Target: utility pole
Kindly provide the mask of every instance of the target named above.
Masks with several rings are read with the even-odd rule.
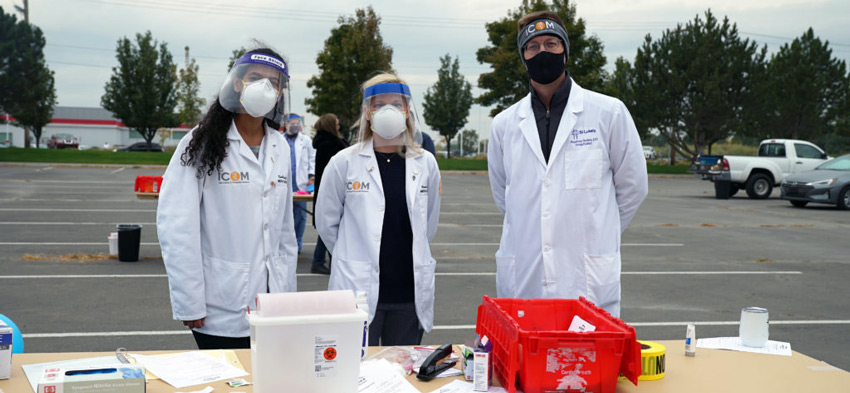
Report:
[[[29,24],[29,15],[28,0],[22,0],[23,2],[23,7],[16,5],[15,4],[15,9],[19,12],[20,12],[24,15],[24,19],[27,24]]]
[[[29,13],[28,0],[23,0],[23,7],[16,5],[14,6],[17,11],[23,13],[25,23],[29,24]],[[22,127],[24,134],[24,147],[29,148],[31,142],[30,133],[29,129],[26,127]]]

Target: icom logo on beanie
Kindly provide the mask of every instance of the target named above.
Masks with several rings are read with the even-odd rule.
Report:
[[[548,20],[542,21],[542,20],[530,25],[526,29],[528,33],[533,33],[534,31],[538,31],[546,29],[554,29],[555,23],[554,21]]]

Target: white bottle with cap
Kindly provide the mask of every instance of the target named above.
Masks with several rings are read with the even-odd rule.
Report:
[[[367,315],[367,319],[364,323],[363,328],[363,334],[361,352],[361,359],[363,359],[367,353],[368,343],[368,322],[369,308],[367,295],[366,291],[355,291],[355,301],[358,308],[364,311]]]

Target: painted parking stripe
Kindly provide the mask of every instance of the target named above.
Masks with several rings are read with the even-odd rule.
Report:
[[[727,326],[739,325],[739,321],[697,321],[669,322],[632,322],[624,321],[628,324],[637,327],[665,327],[686,326],[692,323],[699,326]],[[770,325],[850,325],[850,320],[783,320],[777,321],[771,320]],[[476,325],[439,325],[432,328],[435,330],[458,330],[475,329]]]
[[[76,245],[85,246],[97,246],[107,244],[106,242],[0,242],[0,245],[17,246],[72,246]],[[646,247],[682,247],[685,245],[678,243],[623,243],[623,247],[635,246]],[[431,246],[439,247],[458,246],[499,246],[499,243],[431,243]],[[141,243],[142,246],[158,246],[160,243]],[[304,242],[303,245],[315,246],[316,243],[312,243]],[[107,226],[112,224],[103,224]]]
[[[34,208],[0,208],[0,211],[15,212],[134,212],[155,213],[157,209],[62,209]]]
[[[0,199],[0,201],[30,202],[95,202],[100,203],[104,202],[115,203],[126,203],[136,201],[130,198],[117,200],[113,199],[109,200],[83,199],[40,199],[18,198],[3,198],[5,199]]]
[[[699,271],[645,272],[622,272],[622,275],[797,275],[804,273],[800,271]],[[112,275],[106,274],[98,274],[96,275],[1,275],[0,279],[59,279],[82,278],[126,278],[130,279],[145,278],[166,278],[167,274],[116,274]],[[476,276],[495,276],[496,272],[438,272],[434,275],[441,276],[461,277]],[[314,277],[323,275],[308,273],[298,273],[296,277]]]
[[[0,225],[13,225],[17,226],[24,225],[116,225],[116,222],[0,222]],[[151,225],[155,226],[157,224],[154,222],[140,223],[134,223],[136,224],[147,225]]]
[[[144,331],[89,332],[42,333],[31,333],[23,334],[22,337],[26,339],[47,338],[95,337],[138,336],[155,336],[178,335],[187,335],[192,333],[187,329],[185,330]],[[731,326],[738,325],[740,321],[708,321],[666,322],[631,322],[625,321],[630,325],[638,327],[665,327],[686,326],[691,323],[700,326]],[[850,325],[850,320],[770,320],[771,325]],[[437,325],[432,328],[435,330],[468,330],[475,329],[477,325]]]

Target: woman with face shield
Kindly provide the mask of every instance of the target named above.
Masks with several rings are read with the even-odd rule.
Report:
[[[289,79],[287,66],[281,56],[269,49],[258,49],[249,52],[236,61],[222,84],[219,94],[200,123],[181,140],[165,173],[157,213],[157,230],[168,278],[174,319],[178,320],[191,329],[199,348],[250,348],[249,329],[245,316],[248,306],[259,293],[296,291],[295,273],[297,246],[293,228],[292,181],[289,146],[277,130],[287,112]]]
[[[421,137],[409,88],[400,78],[390,74],[379,74],[363,84],[363,101],[358,143],[333,156],[324,171],[316,206],[316,223],[319,234],[333,257],[329,290],[347,289],[366,292],[369,306],[369,345],[414,345],[420,343],[424,333],[433,328],[433,317],[435,260],[431,256],[429,245],[436,232],[439,215],[441,178],[434,156],[420,148]]]

